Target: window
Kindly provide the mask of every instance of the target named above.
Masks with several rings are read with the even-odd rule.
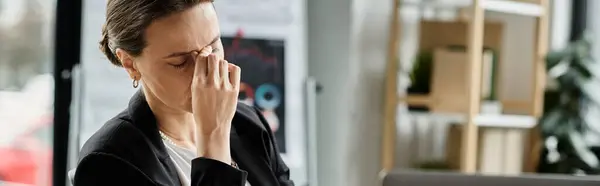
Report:
[[[52,143],[53,135],[53,127],[51,121],[50,122],[40,123],[41,125],[40,127],[33,131],[33,137],[41,143],[40,145],[43,145],[47,147],[51,147]]]
[[[53,100],[54,82],[52,76],[53,57],[52,40],[54,25],[55,4],[53,0],[0,0],[0,151],[0,185],[20,184],[46,186],[51,185],[52,143],[52,116]],[[46,122],[42,128],[40,121]],[[36,132],[35,128],[42,129]]]

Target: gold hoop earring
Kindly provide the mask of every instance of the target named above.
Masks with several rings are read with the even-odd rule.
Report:
[[[135,76],[132,83],[133,84],[133,88],[137,88],[139,85],[139,80],[135,79],[137,78]]]

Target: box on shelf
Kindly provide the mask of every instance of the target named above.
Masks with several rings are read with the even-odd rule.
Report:
[[[451,46],[443,48],[435,48],[433,56],[433,65],[430,96],[436,99],[436,102],[430,106],[431,111],[436,112],[455,113],[467,113],[468,94],[468,88],[466,83],[469,77],[468,63],[466,49],[462,46]],[[483,50],[482,69],[481,98],[485,100],[496,100],[497,73],[494,72],[497,70],[497,63],[494,56],[496,54],[490,49]]]
[[[416,60],[412,76],[413,84],[408,90],[409,94],[413,95],[418,94],[427,96],[430,104],[426,108],[412,107],[423,111],[446,112],[462,112],[466,111],[467,95],[468,88],[466,84],[469,73],[466,44],[467,42],[467,32],[468,24],[463,21],[422,21],[420,25],[419,54]],[[482,99],[487,100],[495,100],[499,99],[497,95],[499,80],[498,73],[501,63],[501,51],[503,31],[503,27],[501,23],[497,22],[486,22],[484,32],[484,44],[482,64],[483,77],[482,82]]]
[[[480,127],[478,143],[478,172],[483,174],[496,175],[516,175],[523,172],[523,164],[527,139],[527,128],[512,128],[490,127]],[[448,137],[446,147],[446,160],[452,169],[458,169],[461,161],[460,156],[462,133],[462,124],[450,125],[447,137]]]

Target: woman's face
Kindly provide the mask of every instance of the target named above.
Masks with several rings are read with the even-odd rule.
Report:
[[[139,57],[132,58],[132,65],[133,69],[126,69],[130,74],[134,73],[138,73],[147,96],[153,96],[154,101],[160,101],[163,105],[175,110],[191,112],[191,92],[190,88],[193,76],[195,64],[193,53],[198,52],[204,47],[211,46],[214,52],[218,57],[223,58],[223,47],[220,38],[220,32],[216,13],[211,3],[202,3],[190,9],[155,21],[147,28],[145,37],[147,46]]]

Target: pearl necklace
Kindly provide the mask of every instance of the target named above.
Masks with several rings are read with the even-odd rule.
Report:
[[[180,146],[175,143],[165,134],[161,131],[159,129],[159,133],[162,139],[175,146],[180,147],[182,146]],[[232,166],[236,168],[239,168],[236,162],[232,160],[231,165]]]
[[[175,146],[180,147],[180,146],[175,143],[167,136],[161,131],[159,131],[159,133],[162,139]]]

